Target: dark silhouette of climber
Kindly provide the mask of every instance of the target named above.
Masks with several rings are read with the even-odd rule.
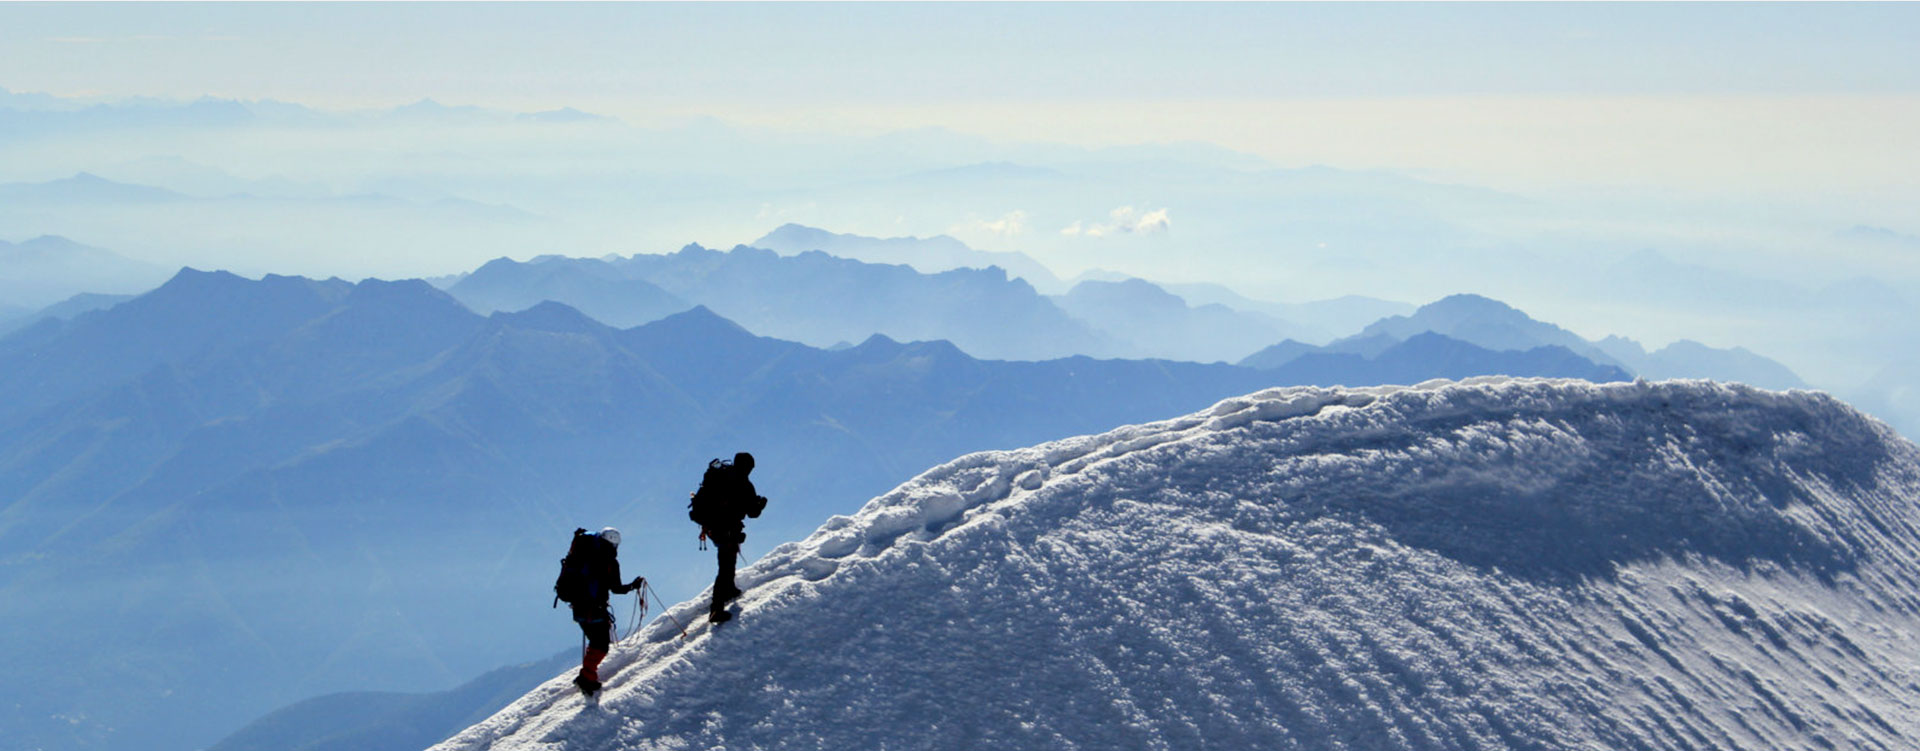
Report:
[[[581,670],[574,682],[589,697],[601,689],[598,667],[610,650],[614,623],[608,600],[610,594],[628,594],[644,585],[644,577],[637,577],[630,582],[622,582],[617,554],[620,537],[618,529],[607,527],[591,535],[583,529],[576,529],[567,555],[562,561],[561,573],[555,584],[556,600],[569,602],[574,621],[581,627],[585,642]]]
[[[689,518],[701,526],[703,539],[711,540],[716,551],[718,568],[712,589],[709,621],[716,624],[724,622],[732,617],[725,606],[741,594],[734,580],[740,548],[745,538],[744,518],[758,518],[768,500],[758,495],[748,476],[754,467],[754,459],[750,453],[740,452],[729,463],[715,458],[710,462],[699,487],[689,502]]]

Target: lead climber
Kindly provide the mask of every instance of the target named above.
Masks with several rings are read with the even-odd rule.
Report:
[[[733,617],[725,607],[742,593],[734,581],[740,547],[745,538],[744,518],[758,518],[768,500],[758,495],[748,476],[755,465],[753,455],[740,451],[730,463],[715,458],[708,464],[698,490],[693,493],[689,503],[689,518],[702,527],[702,538],[713,541],[718,561],[718,569],[713,585],[708,621],[717,625]]]

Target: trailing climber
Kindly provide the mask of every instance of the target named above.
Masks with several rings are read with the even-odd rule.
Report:
[[[596,533],[587,533],[585,529],[576,529],[555,586],[556,600],[569,602],[574,621],[581,627],[585,641],[581,670],[574,682],[589,697],[601,689],[598,666],[608,653],[612,639],[614,622],[608,601],[609,594],[626,594],[645,586],[644,577],[637,577],[630,582],[622,582],[616,553],[621,534],[614,527],[607,527]]]

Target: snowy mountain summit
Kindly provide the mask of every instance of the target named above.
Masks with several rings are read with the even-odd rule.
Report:
[[[1920,448],[1828,396],[1695,382],[1633,383],[1484,379],[1376,389],[1281,388],[1225,401],[1194,415],[1011,451],[975,453],[930,471],[743,570],[739,618],[716,631],[659,618],[615,649],[601,706],[588,708],[562,675],[437,749],[803,749],[956,748],[1033,749],[1912,749],[1920,725]],[[675,607],[669,615],[692,625],[705,600]]]

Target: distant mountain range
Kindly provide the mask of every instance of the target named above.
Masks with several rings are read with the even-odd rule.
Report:
[[[1428,331],[1394,342],[1372,355],[1321,350],[1304,352],[1268,370],[1285,383],[1333,385],[1414,384],[1435,378],[1458,379],[1490,373],[1527,377],[1567,377],[1599,382],[1631,380],[1633,376],[1624,368],[1598,364],[1558,345],[1537,346],[1523,350],[1494,350]]]
[[[1781,390],[1810,388],[1801,378],[1782,364],[1740,347],[1722,349],[1710,347],[1692,340],[1681,340],[1649,353],[1635,341],[1621,337],[1611,336],[1594,344],[1644,378],[1655,380],[1675,378],[1711,378],[1716,380],[1745,383],[1770,389]]]
[[[949,236],[882,238],[840,233],[789,223],[752,242],[752,246],[790,255],[812,250],[873,263],[910,265],[923,273],[954,269],[999,266],[1043,292],[1062,310],[1096,330],[1106,344],[1102,349],[1049,353],[1207,361],[1235,361],[1281,338],[1329,339],[1386,316],[1411,311],[1413,306],[1364,298],[1350,298],[1301,304],[1270,303],[1249,299],[1219,285],[1163,285],[1116,272],[1084,274],[1072,287],[1025,254],[978,251]],[[998,356],[999,348],[962,347],[984,356]],[[998,165],[993,174],[1004,176],[1013,165]],[[935,333],[940,337],[962,341],[959,337]]]
[[[60,236],[42,236],[17,243],[0,240],[0,305],[30,310],[41,308],[81,293],[121,294],[147,291],[166,280],[168,271],[150,264],[131,259],[108,250],[81,244]]]
[[[1158,283],[1160,287],[1183,298],[1191,305],[1200,306],[1218,304],[1239,311],[1263,314],[1283,322],[1300,333],[1289,336],[1308,341],[1330,341],[1386,317],[1412,313],[1416,307],[1410,304],[1355,295],[1298,303],[1286,303],[1250,299],[1223,285],[1208,283]]]
[[[189,196],[159,187],[121,183],[82,171],[70,177],[41,182],[0,184],[0,199],[12,202],[91,202],[114,203],[154,203],[191,200]]]
[[[0,132],[20,137],[125,129],[173,129],[234,127],[254,122],[264,113],[285,114],[292,105],[275,107],[273,103],[245,103],[207,98],[191,102],[165,102],[147,99],[111,103],[83,101],[39,95],[10,95],[0,99]]]
[[[1413,305],[1355,296],[1305,303],[1280,303],[1247,298],[1219,284],[1171,284],[1143,280],[1121,272],[1088,272],[1067,283],[1024,253],[979,251],[950,236],[878,238],[788,223],[750,243],[751,247],[770,249],[789,256],[811,249],[866,262],[910,265],[924,273],[948,269],[998,266],[1027,282],[1119,342],[1126,355],[1206,360],[1236,359],[1280,336],[1326,341],[1388,316],[1412,312]],[[1149,327],[1185,329],[1188,336],[1142,336],[1137,325],[1145,315],[1129,306],[1153,307],[1159,314],[1189,318],[1166,304],[1170,292],[1201,319],[1183,323],[1155,322]],[[984,165],[965,171],[970,177],[990,168],[991,174],[1003,178],[1017,172],[1031,179],[1058,177],[1050,172],[1021,172],[1012,165]],[[1124,291],[1101,288],[1113,284],[1128,284]],[[1210,344],[1196,343],[1194,335],[1203,340],[1224,339]],[[1214,306],[1228,308],[1233,315],[1222,315]],[[1198,346],[1202,354],[1178,352]],[[1259,342],[1237,352],[1244,342]]]
[[[1132,278],[1083,280],[1065,295],[1045,296],[997,270],[961,269],[929,275],[901,265],[867,263],[811,251],[790,257],[743,246],[723,253],[693,245],[675,254],[585,259],[548,256],[521,263],[499,258],[449,287],[449,292],[479,312],[519,310],[545,299],[562,302],[618,327],[636,325],[695,304],[704,304],[751,329],[820,346],[861,340],[875,331],[903,341],[945,339],[977,357],[1032,360],[1075,355],[1236,362],[1249,367],[1275,370],[1307,354],[1323,355],[1279,374],[1289,382],[1367,384],[1491,373],[1614,379],[1691,377],[1746,382],[1773,388],[1802,388],[1806,384],[1781,364],[1742,349],[1721,350],[1683,341],[1651,355],[1617,337],[1598,344],[1484,296],[1461,294],[1375,320],[1356,333],[1319,347],[1299,341],[1310,331],[1255,308],[1275,310],[1221,288],[1189,284],[1190,294],[1238,302],[1242,309],[1218,302],[1194,305],[1154,283]],[[1396,308],[1396,304],[1355,297],[1287,307],[1322,319]],[[1429,331],[1440,336],[1375,363],[1389,350]],[[789,225],[788,235],[807,229]]]
[[[505,258],[493,260],[447,287],[447,292],[478,313],[523,311],[545,301],[560,301],[595,319],[618,328],[626,328],[665,318],[669,315],[692,308],[693,304],[643,279],[628,277],[603,260],[548,257],[522,264]]]
[[[1218,304],[1190,306],[1183,298],[1145,280],[1127,279],[1123,281],[1088,280],[1076,284],[1067,294],[1051,298],[1060,308],[1076,318],[1089,323],[1117,345],[1122,354],[1133,357],[1151,357],[1195,361],[1232,361],[1284,337],[1306,335],[1288,322],[1257,312],[1245,312]]]
[[[1075,355],[1237,362],[1270,370],[1306,353],[1347,354],[1371,358],[1424,331],[1492,352],[1518,352],[1549,345],[1644,378],[1707,377],[1778,388],[1805,387],[1805,382],[1779,363],[1742,349],[1722,350],[1682,341],[1653,354],[1617,336],[1595,344],[1484,296],[1454,295],[1408,313],[1379,318],[1353,334],[1318,348],[1301,342],[1311,330],[1263,311],[1286,310],[1323,318],[1336,307],[1349,317],[1398,305],[1358,298],[1290,306],[1254,301],[1214,285],[1185,285],[1188,295],[1232,302],[1192,305],[1166,288],[1140,279],[1083,280],[1065,295],[1048,297],[997,271],[968,268],[930,275],[897,265],[859,262],[812,251],[788,257],[744,247],[723,253],[692,245],[676,254],[586,259],[544,256],[525,263],[500,258],[452,282],[447,291],[476,312],[521,311],[547,299],[562,302],[616,328],[635,326],[702,303],[755,329],[820,346],[851,343],[878,332],[900,340],[950,340],[973,355],[1010,359],[1042,359]],[[95,275],[147,267],[58,238],[42,238],[13,248],[0,247],[0,264],[14,259],[16,286],[59,275],[43,259],[60,258]],[[1295,371],[1300,378],[1385,378],[1385,373],[1421,370],[1334,367],[1330,360]],[[34,319],[30,306],[15,305],[12,312],[0,311],[0,331],[22,327]],[[70,282],[24,298],[38,302],[56,292],[130,285],[110,282]],[[849,243],[874,240],[789,225],[773,234],[794,237],[827,235]],[[83,186],[118,185],[85,175],[70,184]],[[93,298],[69,307],[66,316],[110,298]],[[1483,360],[1480,368],[1517,367],[1517,363]],[[20,259],[42,258],[38,269]]]
[[[1289,382],[1329,384],[1407,383],[1423,374],[1447,372],[1452,374],[1425,376],[1457,378],[1474,373],[1544,375],[1551,371],[1593,380],[1700,378],[1738,382],[1776,389],[1806,388],[1806,384],[1785,366],[1741,348],[1716,349],[1691,341],[1678,342],[1649,355],[1633,341],[1615,337],[1592,343],[1556,325],[1540,322],[1501,302],[1474,294],[1448,296],[1406,315],[1387,317],[1356,333],[1319,347],[1290,339],[1268,347],[1238,362],[1244,366],[1270,370]]]
[[[1080,281],[1065,295],[1048,296],[998,267],[963,267],[930,274],[898,263],[878,263],[838,257],[814,249],[787,256],[744,246],[723,252],[690,245],[677,253],[591,259],[544,256],[523,263],[499,258],[447,285],[447,291],[478,312],[522,310],[542,300],[560,301],[614,326],[634,326],[700,303],[758,332],[820,346],[857,342],[876,332],[899,340],[949,340],[970,354],[986,358],[1035,360],[1079,355],[1211,362],[1238,360],[1281,338],[1312,336],[1321,329],[1298,326],[1270,314],[1217,303],[1193,305],[1152,282],[1130,278]],[[1397,304],[1355,298],[1281,307],[1321,320],[1348,320],[1365,311],[1411,309]],[[814,236],[815,231],[792,224],[777,233],[789,237]],[[836,235],[840,242],[918,243]],[[1220,288],[1209,292],[1254,306],[1259,304]]]
[[[122,167],[122,171],[201,191],[240,191],[197,195],[169,187],[119,181],[86,171],[50,181],[0,183],[0,226],[31,228],[36,233],[82,238],[88,243],[147,258],[196,258],[257,275],[279,269],[291,259],[325,258],[324,266],[352,273],[354,266],[389,265],[403,247],[419,247],[418,257],[429,260],[436,253],[458,254],[499,246],[526,247],[552,235],[556,226],[547,218],[505,203],[476,201],[445,192],[425,191],[406,197],[371,191],[338,192],[281,178],[242,180],[209,168],[147,160]],[[165,280],[168,269],[157,269],[148,283],[137,289],[86,287],[43,299],[41,306],[78,292],[140,292]],[[443,265],[426,260],[414,262],[437,269]]]
[[[573,649],[545,660],[499,668],[447,691],[408,694],[389,692],[348,692],[312,698],[270,713],[209,747],[206,751],[375,751],[383,749],[420,749],[435,744],[463,728],[479,722],[524,693],[528,686],[535,685],[570,666],[578,667],[579,654]]]
[[[1024,281],[1009,278],[1003,270],[962,268],[927,275],[904,265],[866,263],[811,250],[792,257],[744,246],[723,252],[690,245],[676,253],[595,259],[543,257],[522,264],[501,258],[448,288],[449,292],[478,311],[513,309],[545,298],[604,315],[609,323],[627,324],[656,319],[661,311],[700,304],[759,333],[820,346],[859,342],[877,333],[898,340],[948,340],[971,354],[986,358],[1035,360],[1085,354],[1112,356],[1118,347],[1087,324],[1068,315]]]
[[[108,308],[131,299],[133,295],[81,293],[62,301],[38,310],[23,308],[0,308],[0,337],[18,330],[30,327],[46,319],[70,319],[82,313]]]
[[[1538,321],[1503,303],[1479,295],[1456,294],[1423,306],[1410,315],[1392,316],[1373,323],[1352,336],[1328,345],[1337,350],[1345,343],[1384,337],[1391,340],[1404,340],[1424,332],[1434,332],[1492,350],[1521,350],[1541,346],[1559,346],[1601,364],[1618,365],[1613,358],[1598,347],[1561,327]]]
[[[830,232],[826,230],[790,223],[781,226],[749,244],[753,247],[773,250],[784,255],[795,255],[810,250],[818,250],[835,256],[875,263],[908,265],[925,274],[964,268],[980,269],[995,265],[1004,269],[1009,276],[1023,279],[1042,292],[1053,293],[1066,290],[1068,286],[1045,266],[1023,253],[976,250],[949,236],[877,238]]]

